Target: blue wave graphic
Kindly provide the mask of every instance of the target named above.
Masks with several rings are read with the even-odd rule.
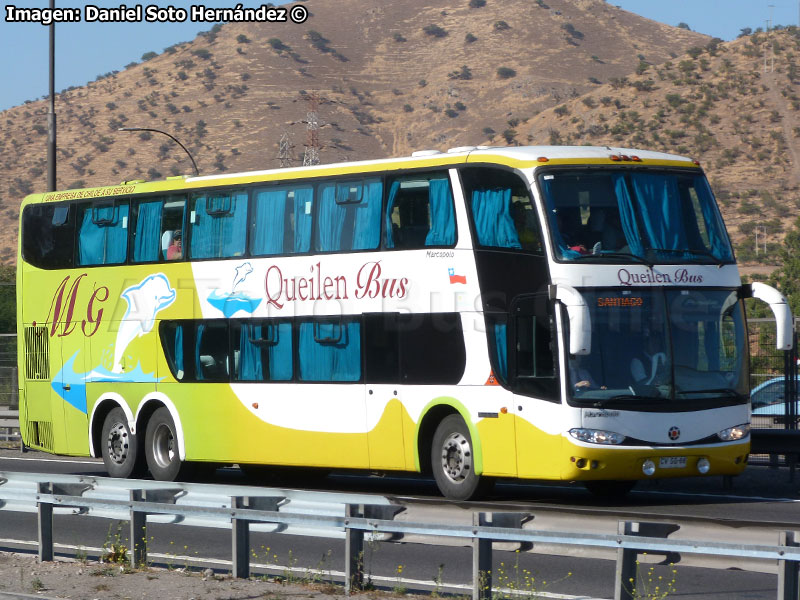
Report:
[[[220,294],[219,290],[215,290],[207,299],[211,305],[222,312],[225,317],[231,317],[240,311],[252,314],[261,303],[262,298],[252,297],[240,292],[236,292],[229,294]]]
[[[83,413],[87,413],[86,384],[92,382],[122,382],[155,383],[164,378],[157,378],[154,373],[144,373],[139,362],[133,370],[122,373],[114,373],[103,367],[97,367],[88,372],[82,373],[76,373],[74,369],[74,363],[77,355],[77,351],[63,366],[53,379],[51,386],[56,393],[68,403]]]

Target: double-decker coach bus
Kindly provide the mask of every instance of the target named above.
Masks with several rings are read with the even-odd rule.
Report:
[[[110,476],[127,477],[149,473],[157,480],[173,480],[195,463],[319,467],[432,473],[444,496],[469,499],[497,477],[581,481],[597,493],[624,492],[638,479],[696,475],[734,475],[745,469],[749,448],[748,356],[743,298],[754,296],[769,302],[778,321],[778,346],[789,347],[791,317],[784,297],[762,284],[742,286],[727,234],[703,171],[690,159],[654,152],[584,147],[465,148],[418,152],[406,158],[141,182],[28,196],[22,205],[18,270],[20,413],[24,444],[56,454],[102,456]]]

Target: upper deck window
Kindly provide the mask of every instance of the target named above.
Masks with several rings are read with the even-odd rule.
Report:
[[[228,193],[212,193],[195,198],[193,209],[190,214],[191,232],[190,258],[219,258],[243,256],[245,249],[247,218],[248,195],[246,191]]]
[[[254,207],[251,228],[250,252],[254,256],[304,253],[310,249],[313,199],[313,188],[309,186],[287,186],[258,189],[254,190]]]
[[[588,258],[678,263],[724,263],[734,261],[731,246],[708,183],[703,174],[684,171],[628,171],[617,169],[584,169],[580,170],[553,170],[539,175],[539,183],[546,205],[556,258],[563,260],[579,260]]]
[[[86,205],[81,210],[78,251],[78,265],[86,265],[119,264],[124,263],[127,257],[128,227],[128,202],[124,201],[111,204]]]
[[[67,204],[33,204],[27,206],[23,212],[21,226],[21,246],[23,259],[28,262],[40,268],[55,269],[73,267],[73,254],[71,250],[73,246],[75,234],[75,206]]]
[[[374,249],[378,247],[380,240],[380,216],[383,186],[381,180],[375,179],[331,182],[319,186],[319,204],[317,216],[317,233],[314,248],[319,251],[344,251]]]
[[[473,222],[477,246],[520,250],[542,254],[543,250],[541,239],[539,220],[534,206],[531,202],[526,184],[520,177],[508,171],[483,167],[462,169],[461,174]]]
[[[452,246],[455,242],[456,234],[453,197],[449,178],[446,173],[433,174],[399,178],[393,181],[390,187],[385,216],[386,226],[386,237],[385,244],[386,248],[409,249],[437,246]]]

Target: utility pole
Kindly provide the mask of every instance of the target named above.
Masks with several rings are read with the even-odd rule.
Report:
[[[49,24],[49,103],[47,116],[48,130],[47,159],[48,168],[47,183],[47,191],[55,191],[57,186],[56,179],[56,118],[54,101],[55,87],[55,23]],[[55,0],[50,0],[51,15],[55,9]]]

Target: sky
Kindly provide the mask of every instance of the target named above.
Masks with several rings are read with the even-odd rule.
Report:
[[[210,30],[214,22],[194,22],[187,16],[184,22],[162,23],[145,21],[122,23],[95,22],[61,23],[56,26],[56,93],[71,86],[82,86],[103,74],[122,69],[129,63],[141,61],[142,55],[152,51],[159,53],[165,48],[176,43],[192,40],[199,32]],[[800,11],[800,0],[609,0],[609,3],[648,18],[672,25],[686,22],[692,30],[727,40],[735,39],[743,28],[765,28],[770,18],[773,25],[797,25]],[[0,111],[45,96],[48,92],[48,27],[35,23],[9,22],[8,5],[20,8],[48,8],[48,0],[10,0],[5,0],[0,18]],[[187,8],[199,0],[148,0],[143,6]],[[56,0],[56,8],[78,8],[83,20],[85,4],[64,0]],[[203,7],[231,7],[237,4],[233,1],[205,0]],[[96,0],[96,5],[103,8],[119,7],[122,1]],[[278,36],[282,28],[304,26],[288,22],[270,24]],[[263,3],[256,0],[238,0],[246,7],[258,7]],[[135,0],[128,0],[127,7],[135,6]],[[273,0],[273,4],[283,4],[285,0]],[[372,0],[377,3],[391,0]]]

